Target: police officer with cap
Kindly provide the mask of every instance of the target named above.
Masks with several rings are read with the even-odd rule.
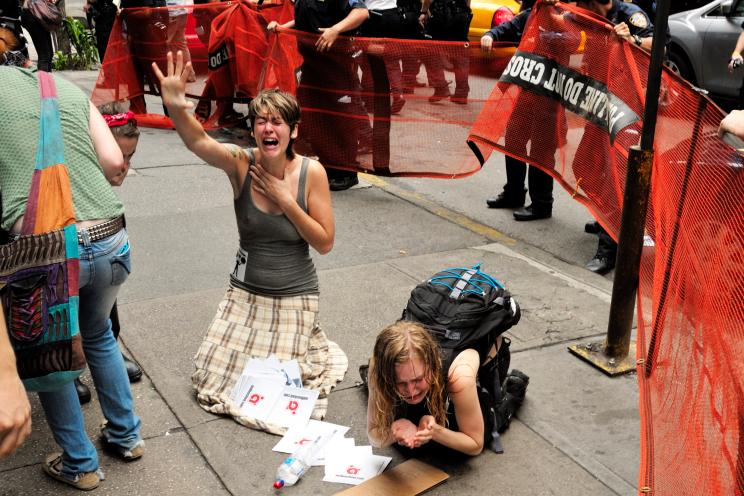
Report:
[[[579,0],[574,3],[579,7],[590,11],[609,20],[614,26],[615,33],[620,37],[648,51],[651,49],[653,33],[653,25],[649,16],[641,7],[632,3],[615,0]],[[600,274],[605,274],[611,271],[615,266],[617,251],[617,244],[600,224],[595,222],[590,222],[585,227],[586,232],[597,234],[599,238],[596,254],[585,266],[588,270]],[[584,137],[577,150],[577,156],[581,155],[580,151],[597,144],[591,144],[585,133]]]

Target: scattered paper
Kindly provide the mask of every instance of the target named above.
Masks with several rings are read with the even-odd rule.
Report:
[[[332,438],[316,456],[312,464],[314,466],[324,466],[329,453],[332,453],[351,449],[355,447],[355,442],[353,438],[346,438],[338,436]]]
[[[280,397],[267,417],[267,421],[280,426],[291,428],[306,425],[309,420],[315,405],[319,393],[317,390],[303,389],[286,386],[283,389]]]
[[[354,440],[351,438],[343,438],[344,434],[350,429],[348,427],[340,425],[311,419],[306,425],[298,426],[289,429],[282,439],[273,447],[273,451],[284,453],[293,453],[303,445],[310,443],[320,436],[324,444],[320,449],[313,462],[312,465],[317,466],[323,465],[325,461],[325,450],[340,449],[354,446]]]
[[[283,381],[262,377],[256,378],[241,375],[230,395],[231,400],[240,408],[241,414],[263,421],[290,428],[306,425],[312,412],[318,396],[318,391],[285,386]]]
[[[248,360],[240,377],[265,378],[284,382],[284,385],[302,388],[301,373],[297,360],[281,361],[277,359],[275,354],[265,359],[259,359],[255,358]]]
[[[342,483],[346,484],[357,485],[383,472],[392,459],[391,457],[380,456],[372,454],[372,450],[371,446],[356,446],[350,450],[336,451],[327,454],[324,481]]]

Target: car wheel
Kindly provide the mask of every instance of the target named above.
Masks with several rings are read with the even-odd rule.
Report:
[[[671,48],[666,64],[669,69],[691,83],[696,84],[695,76],[690,64],[686,56],[678,51]]]

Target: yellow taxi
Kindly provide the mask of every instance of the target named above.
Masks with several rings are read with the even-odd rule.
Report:
[[[520,3],[514,0],[471,0],[470,7],[473,14],[469,30],[469,40],[475,42],[479,42],[484,33],[496,25],[509,20],[519,11]]]

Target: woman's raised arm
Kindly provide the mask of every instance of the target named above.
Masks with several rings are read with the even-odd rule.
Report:
[[[207,135],[200,123],[190,111],[194,103],[186,99],[186,84],[192,72],[191,61],[184,64],[182,52],[178,51],[174,62],[172,51],[167,53],[167,63],[165,76],[154,61],[152,65],[153,71],[159,82],[163,101],[167,108],[176,130],[187,148],[208,164],[224,171],[228,176],[233,186],[234,196],[238,197],[248,169],[248,158],[243,150],[236,145],[223,145]]]

